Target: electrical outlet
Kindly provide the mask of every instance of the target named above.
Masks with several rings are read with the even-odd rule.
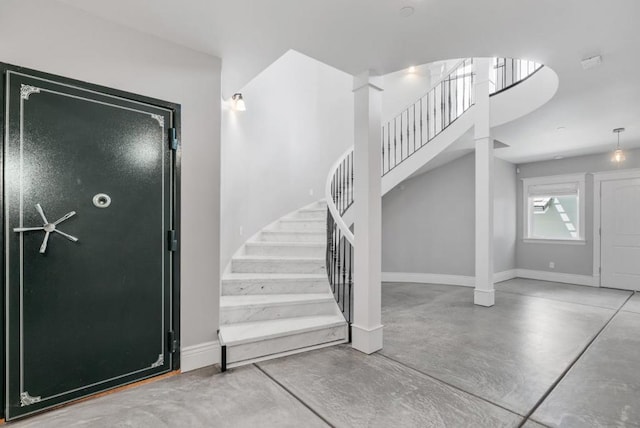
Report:
[[[239,229],[239,236],[243,236],[243,226],[240,226]]]
[[[549,268],[554,269],[555,267],[555,262],[549,262]]]

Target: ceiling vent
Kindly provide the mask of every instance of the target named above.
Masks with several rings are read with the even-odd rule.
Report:
[[[581,63],[583,69],[586,70],[599,66],[602,62],[602,56],[598,55],[596,56],[590,57],[582,60]]]

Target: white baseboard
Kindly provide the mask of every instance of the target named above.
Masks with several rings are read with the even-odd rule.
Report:
[[[516,269],[517,277],[529,279],[563,283],[588,286],[595,287],[599,287],[599,278],[589,275],[580,275],[555,272],[521,269]]]
[[[200,368],[220,363],[221,349],[218,341],[213,341],[199,344],[183,348],[181,351],[181,372],[186,372]]]
[[[439,284],[471,287],[475,287],[475,279],[471,276],[452,275],[442,274],[420,273],[385,272],[382,272],[382,282],[418,283]]]
[[[494,282],[497,283],[513,279],[517,277],[517,270],[515,269],[499,272],[494,273]]]
[[[382,272],[382,281],[387,282],[418,283],[438,284],[471,287],[475,287],[475,278],[472,276],[452,275],[442,274],[420,273],[384,272]],[[516,270],[507,270],[509,271],[498,272],[494,274],[494,280],[496,283],[512,279],[516,277]]]
[[[582,275],[523,269],[515,269],[494,273],[494,282],[497,283],[512,279],[517,277],[522,278],[595,287],[600,287],[599,280],[599,276]],[[418,283],[450,285],[470,287],[475,287],[475,277],[469,276],[422,273],[382,272],[382,282]]]

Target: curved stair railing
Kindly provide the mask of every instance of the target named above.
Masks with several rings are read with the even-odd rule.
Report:
[[[353,307],[352,303],[353,289],[353,253],[354,235],[342,217],[353,203],[353,185],[354,181],[353,168],[354,153],[353,148],[349,148],[336,162],[333,166],[326,182],[325,193],[327,204],[327,229],[326,266],[329,282],[335,298],[346,320],[350,326],[353,320]]]
[[[460,61],[420,99],[410,105],[394,118],[383,125],[381,145],[382,162],[381,169],[383,177],[392,170],[434,139],[474,105],[475,88],[474,59],[468,58]],[[327,232],[326,263],[328,278],[336,300],[347,322],[351,325],[353,318],[353,277],[354,233],[342,217],[353,203],[354,176],[353,147],[351,147],[334,163],[327,178],[325,189],[325,196],[327,203]],[[508,58],[494,58],[492,63],[490,96],[498,94],[524,81],[541,69],[544,65],[531,61]]]

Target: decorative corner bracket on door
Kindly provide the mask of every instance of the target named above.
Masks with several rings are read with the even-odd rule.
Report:
[[[21,98],[25,100],[28,100],[31,94],[36,93],[40,93],[40,88],[38,88],[33,86],[21,84]]]
[[[20,395],[21,406],[24,407],[41,401],[41,397],[39,396],[32,397],[28,392],[22,392]]]

